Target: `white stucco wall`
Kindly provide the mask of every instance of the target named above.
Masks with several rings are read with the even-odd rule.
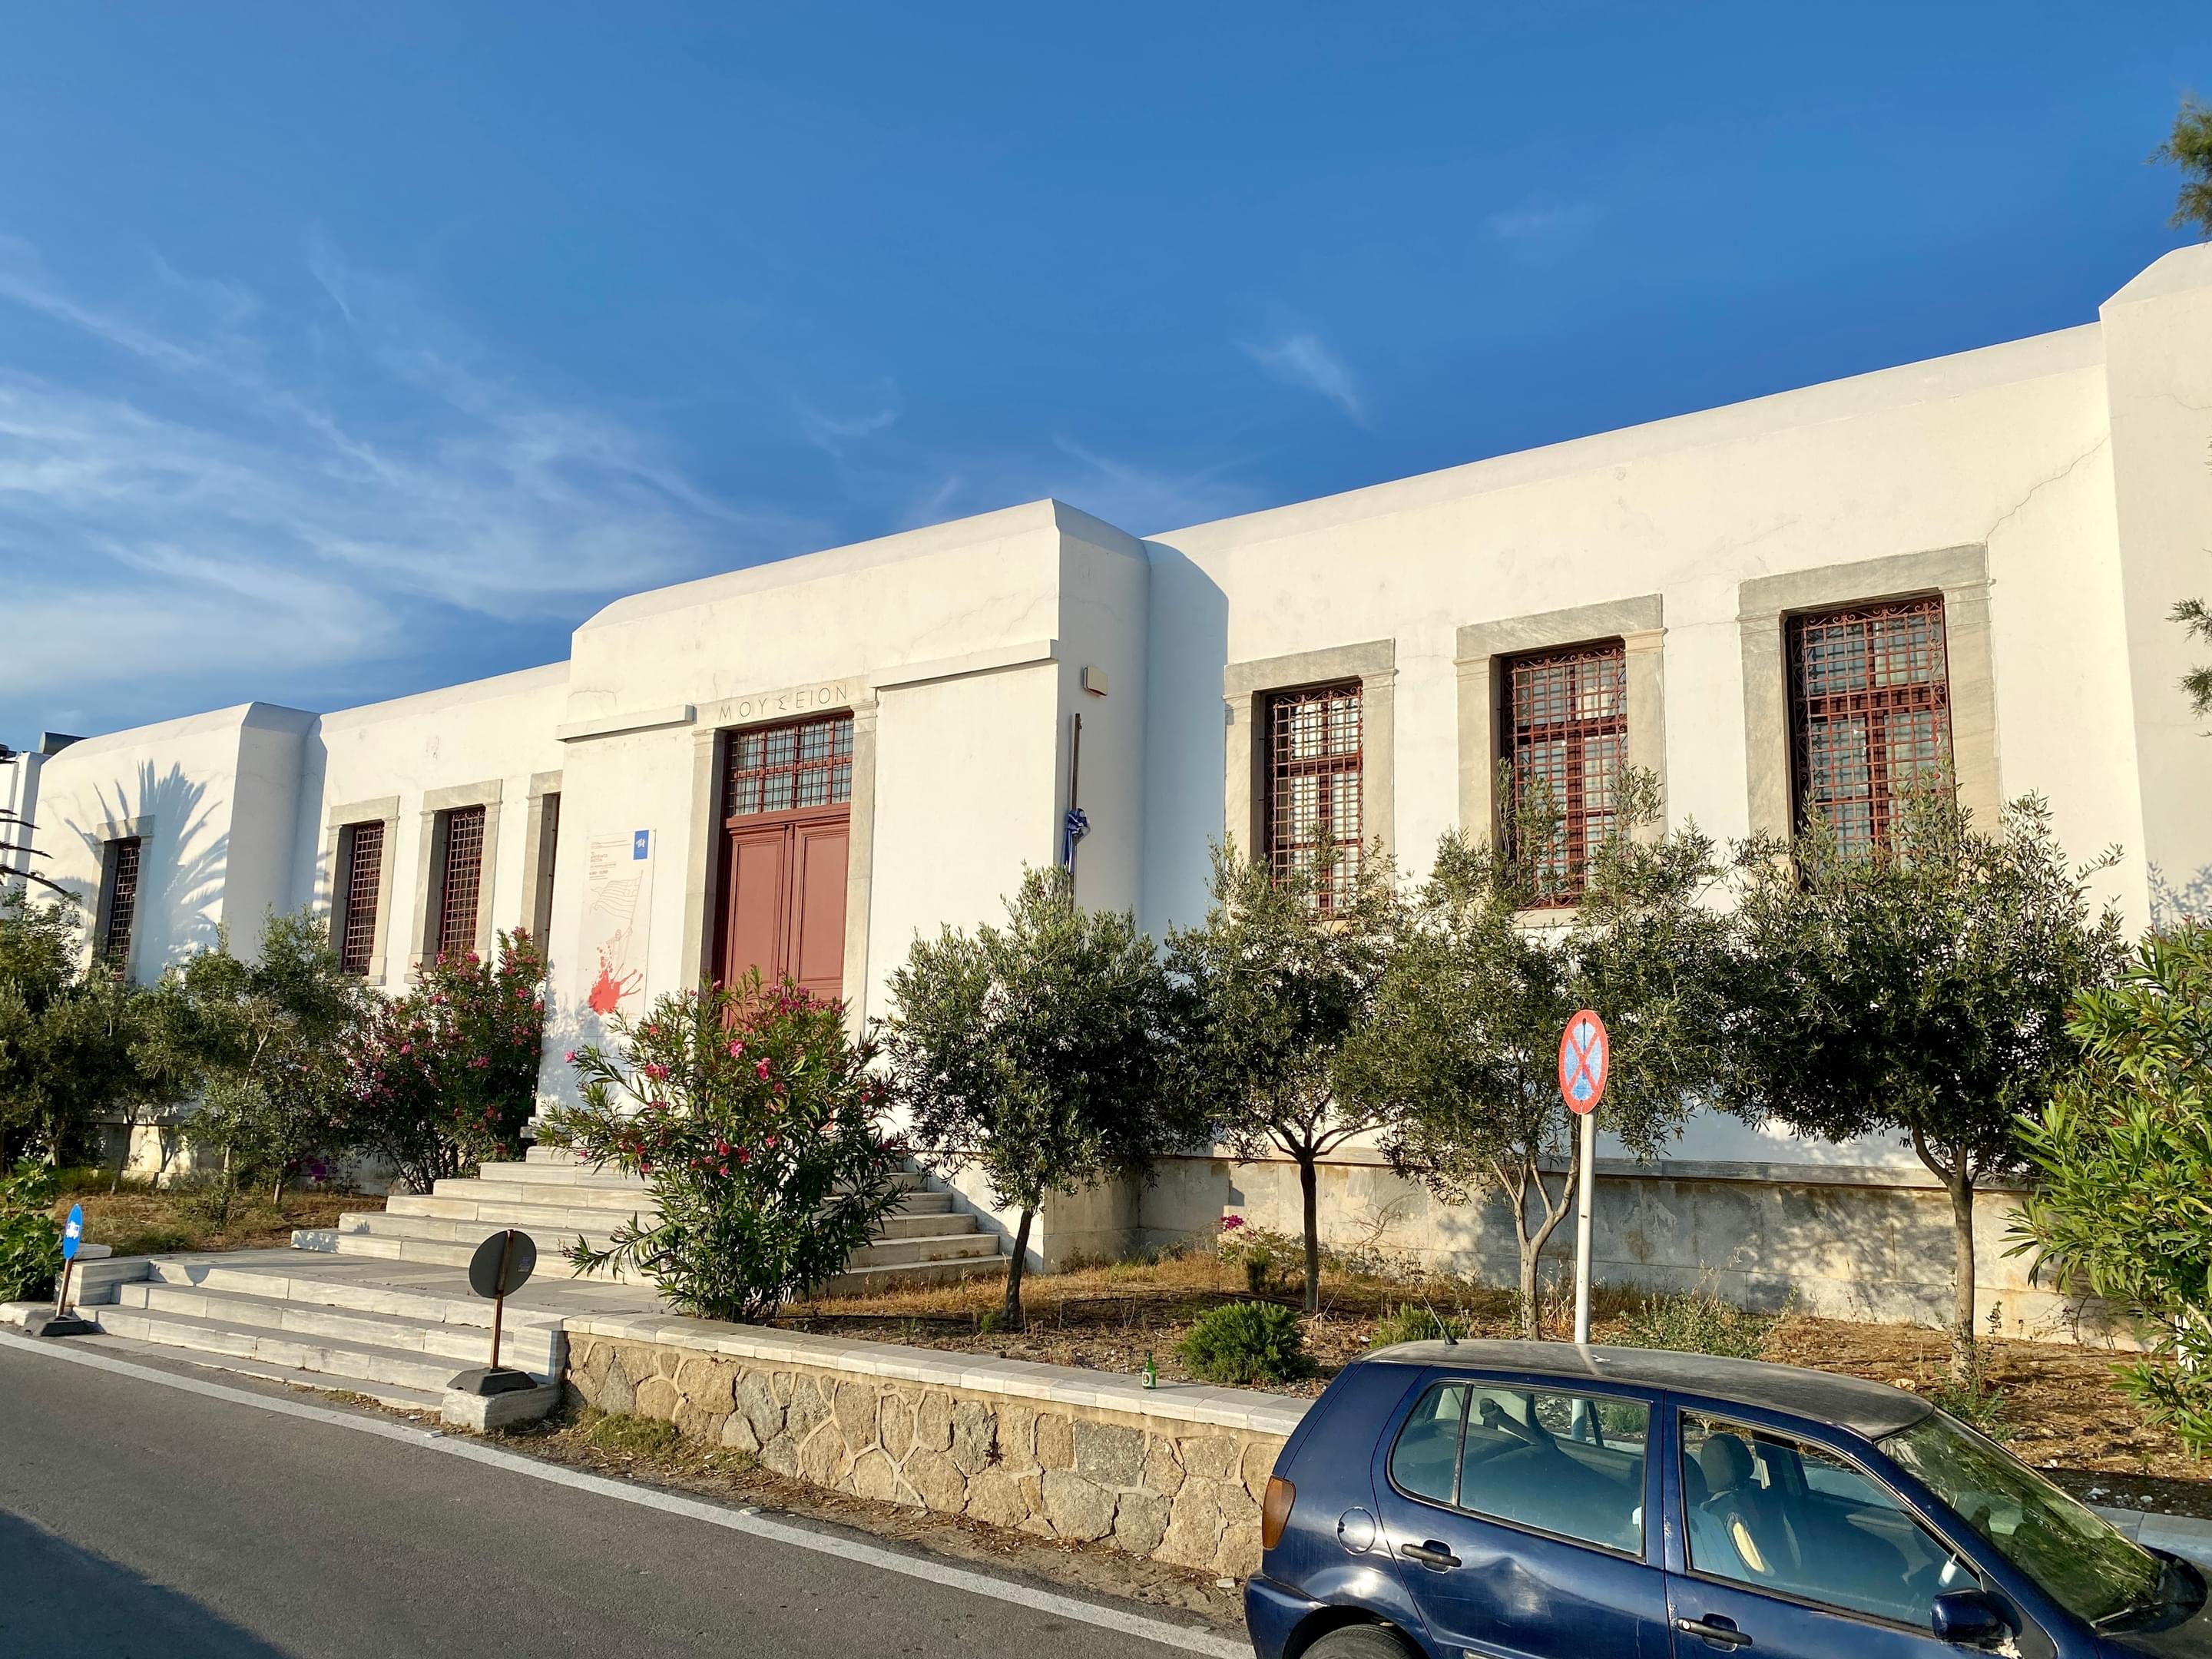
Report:
[[[528,924],[531,900],[523,885],[531,779],[561,769],[565,754],[554,734],[565,707],[567,665],[557,664],[326,714],[318,720],[307,745],[302,785],[287,823],[291,842],[291,904],[314,903],[327,911],[332,901],[333,814],[352,818],[347,807],[396,798],[397,816],[391,831],[390,875],[380,901],[379,924],[383,934],[381,986],[404,988],[422,948],[417,936],[429,872],[424,860],[428,799],[438,793],[488,784],[496,792],[497,821],[488,844],[479,906],[487,907],[494,929],[511,930]]]
[[[635,595],[583,622],[567,663],[318,717],[257,704],[82,741],[42,763],[37,806],[56,874],[96,898],[99,842],[129,819],[154,819],[137,939],[142,977],[228,926],[244,947],[269,907],[330,902],[334,814],[376,804],[393,817],[383,982],[401,984],[421,940],[427,815],[471,789],[498,808],[484,902],[500,928],[529,921],[532,793],[557,787],[562,800],[553,888],[549,1091],[565,1086],[561,1052],[598,1030],[582,1004],[598,965],[583,958],[585,870],[594,838],[652,837],[647,998],[691,985],[706,963],[719,824],[714,733],[753,722],[849,707],[857,726],[847,993],[860,1021],[884,1012],[886,981],[917,935],[993,919],[1024,866],[1054,860],[1067,799],[1071,716],[1083,714],[1081,899],[1092,907],[1133,908],[1153,936],[1203,915],[1209,844],[1224,834],[1229,729],[1223,677],[1233,665],[1377,644],[1395,661],[1388,743],[1377,721],[1370,753],[1402,869],[1417,875],[1462,812],[1462,775],[1479,739],[1462,726],[1458,630],[1593,604],[1659,598],[1668,811],[1725,840],[1752,828],[1764,731],[1747,710],[1743,585],[1878,561],[1962,550],[1986,569],[1996,791],[2045,795],[2069,852],[2124,851],[2100,886],[2135,927],[2172,902],[2212,899],[2212,773],[2176,683],[2193,653],[2166,611],[2212,582],[2212,247],[2160,260],[2081,327],[1139,540],[1064,504],[1046,501]],[[1041,1260],[1200,1224],[1222,1175],[1187,1170],[1146,1199],[1102,1194],[1048,1213]],[[1709,1117],[1674,1149],[1709,1183],[1717,1165],[1910,1167],[1899,1146],[1802,1145]],[[1465,1217],[1437,1216],[1409,1248],[1449,1250]],[[0,799],[28,795],[32,767],[0,768]]]

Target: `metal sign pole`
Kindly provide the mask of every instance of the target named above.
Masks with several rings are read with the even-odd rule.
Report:
[[[1577,1224],[1577,1273],[1574,1340],[1577,1346],[1586,1346],[1589,1340],[1594,1170],[1595,1154],[1595,1116],[1594,1109],[1579,1115],[1579,1170]]]
[[[500,1355],[501,1344],[505,1286],[511,1261],[515,1231],[510,1228],[503,1235],[500,1258],[498,1284],[501,1287],[495,1297],[489,1368],[495,1371],[500,1369]]]
[[[1578,1116],[1575,1343],[1586,1346],[1589,1339],[1596,1107],[1603,1095],[1609,1072],[1609,1038],[1601,1018],[1592,1010],[1583,1009],[1571,1017],[1562,1036],[1559,1060],[1559,1081],[1562,1097],[1569,1110]]]

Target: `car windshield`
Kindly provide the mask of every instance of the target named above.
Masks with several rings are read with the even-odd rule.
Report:
[[[1993,1443],[1939,1412],[1877,1443],[1885,1453],[1936,1493],[1958,1516],[2070,1613],[2094,1625],[2156,1599],[2163,1571],[2159,1560],[2106,1521]]]

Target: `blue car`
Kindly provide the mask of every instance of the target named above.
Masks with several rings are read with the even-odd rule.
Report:
[[[1247,1619],[1259,1659],[1700,1659],[1740,1652],[1748,1659],[1929,1659],[1968,1650],[2023,1659],[2212,1659],[2205,1576],[2184,1560],[2141,1547],[1996,1445],[1911,1394],[1859,1379],[1759,1363],[1644,1350],[1510,1341],[1407,1344],[1371,1352],[1333,1381],[1284,1448],[1265,1498],[1262,1571],[1246,1584]]]

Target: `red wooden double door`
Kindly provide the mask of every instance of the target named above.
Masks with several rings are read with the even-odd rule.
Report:
[[[724,792],[724,845],[718,918],[720,977],[726,985],[738,985],[753,969],[769,988],[787,976],[811,995],[833,1000],[842,997],[849,839],[851,722],[849,714],[732,733]]]

